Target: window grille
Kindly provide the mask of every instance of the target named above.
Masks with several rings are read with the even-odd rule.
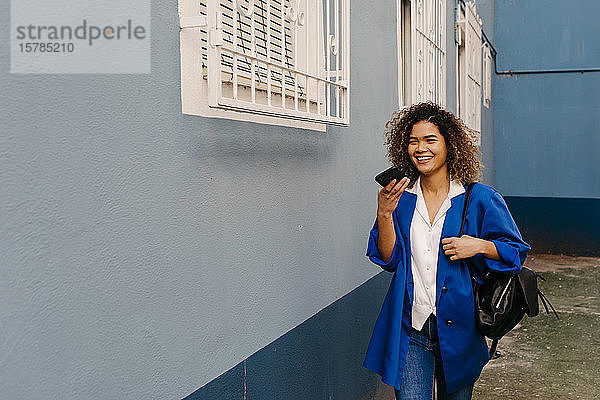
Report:
[[[180,0],[180,22],[182,29],[200,29],[201,50],[196,62],[201,63],[201,73],[198,79],[206,79],[208,86],[208,104],[212,107],[324,123],[348,125],[349,121],[349,0],[212,0],[200,1]]]
[[[475,133],[478,145],[480,142],[481,124],[482,84],[482,50],[482,41],[481,37],[482,21],[477,12],[475,2],[466,2],[464,8],[460,7],[457,14],[457,31],[459,59],[458,94],[459,115],[467,127]]]
[[[446,24],[446,0],[397,0],[399,28],[398,26],[398,44],[400,71],[399,81],[400,103],[404,105],[426,101],[432,101],[442,106],[446,106],[446,40],[445,36]]]

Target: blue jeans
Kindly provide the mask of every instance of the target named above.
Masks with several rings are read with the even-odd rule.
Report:
[[[472,396],[473,384],[469,385],[453,393],[447,394],[437,334],[436,316],[431,315],[425,323],[421,331],[412,328],[406,361],[403,372],[400,390],[395,390],[396,400],[423,400],[435,398],[435,390],[434,381],[437,380],[437,400],[470,400]]]

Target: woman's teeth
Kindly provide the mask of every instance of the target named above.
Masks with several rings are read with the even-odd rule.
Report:
[[[416,157],[418,161],[425,161],[430,159],[434,157],[432,156],[418,156]]]

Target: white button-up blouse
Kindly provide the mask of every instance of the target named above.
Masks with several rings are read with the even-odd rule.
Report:
[[[437,213],[432,224],[431,223],[420,184],[420,176],[412,188],[405,190],[416,195],[417,199],[410,229],[411,258],[414,287],[412,310],[412,327],[420,331],[430,314],[436,315],[436,289],[437,267],[440,248],[441,235],[446,213],[451,206],[451,199],[465,192],[464,186],[457,182],[451,180],[448,194]]]

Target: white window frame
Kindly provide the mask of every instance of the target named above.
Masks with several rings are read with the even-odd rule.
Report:
[[[399,105],[403,107],[419,102],[432,101],[444,107],[446,106],[446,0],[397,0],[397,41],[398,63],[398,91]]]
[[[458,115],[470,130],[477,145],[481,145],[482,88],[482,21],[477,12],[475,2],[471,1],[464,3],[460,2],[457,11],[456,31],[457,61],[457,101]]]
[[[326,124],[349,125],[349,0],[179,0],[181,64],[182,113],[240,120],[325,131]]]

